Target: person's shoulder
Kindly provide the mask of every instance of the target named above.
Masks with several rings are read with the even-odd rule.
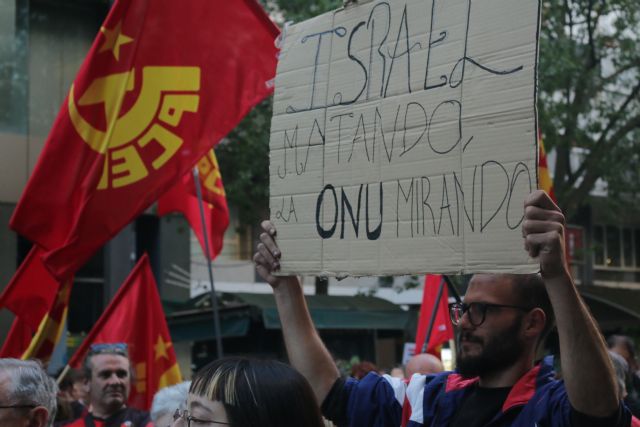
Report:
[[[126,413],[126,419],[132,422],[134,427],[146,427],[150,422],[150,415],[148,411],[145,411],[134,408],[127,408]]]
[[[83,427],[84,425],[84,419],[82,417],[71,420],[67,420],[61,421],[54,423],[54,427]]]

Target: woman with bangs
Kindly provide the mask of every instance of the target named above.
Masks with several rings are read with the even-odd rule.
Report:
[[[194,376],[187,400],[187,409],[175,412],[173,427],[211,427],[222,426],[245,427],[323,427],[323,423],[319,408],[310,385],[303,376],[286,364],[277,361],[242,358],[224,358],[208,364]]]

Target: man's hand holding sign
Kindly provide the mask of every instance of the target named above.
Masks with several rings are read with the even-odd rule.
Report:
[[[393,1],[376,1],[324,15],[292,27],[286,38],[278,71],[271,142],[271,221],[265,221],[254,261],[259,274],[273,287],[290,361],[309,380],[326,417],[341,426],[400,426],[403,409],[411,413],[408,426],[628,426],[631,415],[622,404],[602,337],[572,282],[564,254],[564,216],[544,191],[533,191],[536,182],[535,81],[539,3],[528,0]],[[427,376],[415,374],[408,383],[372,372],[360,381],[342,378],[314,327],[296,273],[338,275],[406,274],[424,272],[496,273],[473,275],[463,302],[451,308],[452,321],[458,330],[457,371]],[[565,382],[556,380],[550,360],[536,358],[556,318]]]

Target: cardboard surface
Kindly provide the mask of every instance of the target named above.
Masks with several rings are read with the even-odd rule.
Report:
[[[537,184],[536,68],[540,2],[528,0],[396,0],[374,1],[325,14],[287,28],[277,72],[270,144],[270,209],[282,253],[282,272],[336,276],[388,275],[413,273],[532,272],[539,270],[523,249],[521,230],[524,198]]]

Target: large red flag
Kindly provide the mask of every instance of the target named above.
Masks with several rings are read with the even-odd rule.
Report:
[[[425,282],[422,303],[419,316],[416,337],[416,341],[415,354],[420,354],[424,345],[429,324],[437,297],[438,291],[440,284],[443,279],[441,275],[429,275],[425,275]],[[440,349],[442,344],[453,338],[453,327],[450,320],[448,305],[448,291],[445,283],[437,311],[430,338],[426,348],[426,352],[440,356]]]
[[[148,256],[145,254],[139,261],[81,345],[76,351],[69,362],[70,367],[80,368],[91,344],[108,343],[127,343],[131,362],[135,372],[135,382],[132,386],[129,401],[131,405],[141,409],[149,409],[154,395],[160,388],[178,383],[182,381],[180,372],[158,292],[157,285],[150,267]]]
[[[206,255],[204,234],[206,231],[209,245],[209,253],[212,260],[221,252],[224,238],[224,233],[229,224],[229,213],[221,175],[214,151],[212,150],[198,162],[198,168],[200,184],[202,190],[203,204],[206,230],[202,231],[202,223],[197,196],[196,197],[193,176],[190,172],[158,200],[158,215],[163,216],[171,212],[179,212],[184,215],[198,239],[205,255]]]
[[[95,40],[56,119],[37,164],[11,220],[12,228],[48,251],[44,262],[57,278],[65,278],[75,271],[102,245],[158,198],[230,131],[253,106],[271,92],[276,68],[276,49],[273,42],[279,31],[255,0],[222,1],[192,0],[185,2],[170,0],[117,0]]]

